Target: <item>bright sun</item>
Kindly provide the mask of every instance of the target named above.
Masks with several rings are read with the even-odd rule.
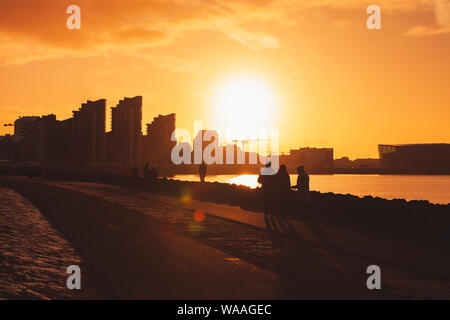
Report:
[[[276,109],[276,105],[274,96],[268,85],[263,81],[257,78],[248,76],[243,76],[231,79],[223,84],[219,89],[214,98],[213,104],[218,123],[222,129],[235,129],[240,130],[263,129],[270,128],[272,118]]]

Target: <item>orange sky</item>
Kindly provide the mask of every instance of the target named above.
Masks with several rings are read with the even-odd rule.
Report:
[[[109,108],[124,96],[142,95],[144,99],[144,123],[150,122],[155,115],[177,113],[177,126],[193,131],[193,120],[202,120],[205,127],[214,128],[215,111],[212,103],[215,93],[224,81],[247,75],[261,79],[275,94],[278,108],[270,121],[270,127],[280,129],[280,146],[282,151],[302,146],[335,147],[335,157],[346,156],[352,158],[377,157],[377,143],[450,142],[450,0],[317,0],[152,0],[113,0],[41,1],[17,0],[0,2],[0,134],[12,133],[12,129],[3,125],[14,121],[18,116],[55,113],[60,120],[66,118],[85,100],[107,99]],[[369,31],[366,27],[366,8],[371,3],[381,7],[382,30]],[[67,30],[66,25],[66,6],[77,3],[81,8],[82,30]]]

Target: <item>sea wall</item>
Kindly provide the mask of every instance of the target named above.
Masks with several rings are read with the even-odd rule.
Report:
[[[304,208],[300,207],[296,200],[297,196],[295,191],[289,191],[287,206],[287,217],[349,228],[360,233],[397,239],[413,244],[450,248],[450,205],[442,205],[432,204],[427,201],[406,201],[402,199],[388,200],[376,197],[367,196],[362,198],[355,196],[311,191],[310,196],[311,202]],[[151,182],[146,182],[141,178],[134,178],[122,175],[104,174],[100,175],[64,172],[54,172],[46,174],[48,179],[64,179],[82,181],[89,181],[110,184],[122,185],[164,195],[179,197],[188,197],[199,200],[236,206],[246,210],[262,212],[264,200],[260,189],[252,189],[248,187],[221,183],[204,183],[173,180],[164,178]]]

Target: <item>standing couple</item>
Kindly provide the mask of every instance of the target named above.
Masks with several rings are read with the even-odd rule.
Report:
[[[297,202],[301,205],[303,210],[306,205],[309,201],[309,175],[305,172],[303,164],[297,168],[298,177],[297,180],[297,185],[291,187],[290,178],[285,165],[281,165],[277,173],[272,175],[260,175],[258,181],[262,186],[262,191],[265,219],[269,215],[274,215],[285,216],[289,198],[289,193],[290,189],[297,189]],[[272,163],[267,163],[265,168],[270,168]]]

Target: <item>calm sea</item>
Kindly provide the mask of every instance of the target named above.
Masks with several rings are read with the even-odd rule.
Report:
[[[365,196],[367,195],[376,196],[387,199],[392,199],[396,198],[410,200],[427,200],[433,203],[446,204],[450,203],[450,175],[350,175],[337,174],[333,175],[310,175],[310,182],[311,190],[323,192],[329,192],[345,194],[352,194],[358,196]],[[212,182],[233,183],[248,186],[255,189],[258,186],[257,175],[213,175],[207,176],[206,181]],[[200,179],[195,175],[176,175],[173,179],[188,181],[197,181]],[[291,183],[295,185],[297,177],[296,175],[290,175]]]

